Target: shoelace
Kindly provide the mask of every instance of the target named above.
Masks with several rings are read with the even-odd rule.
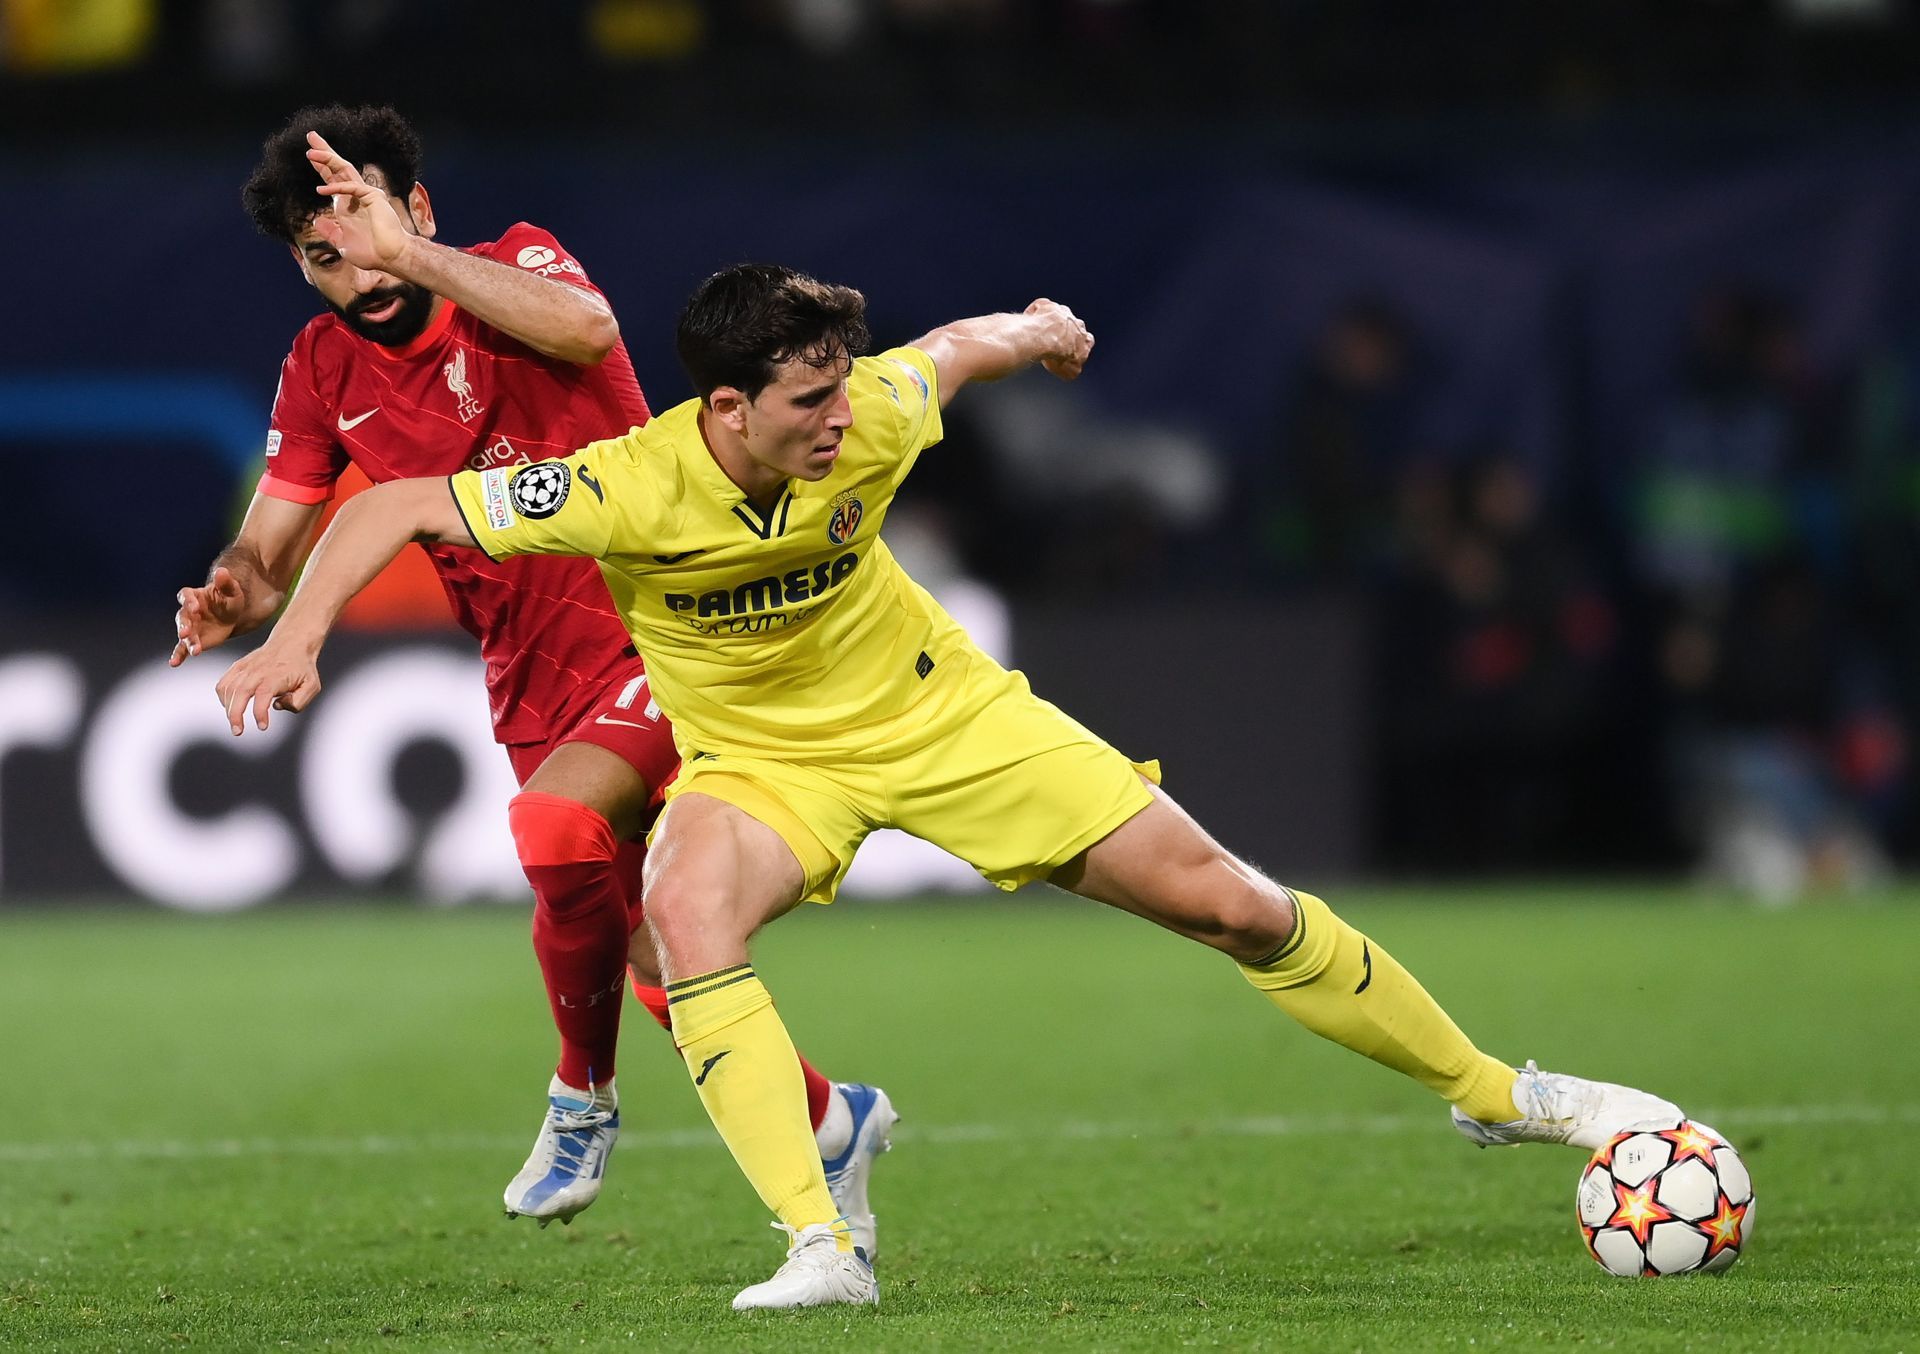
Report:
[[[611,1111],[591,1108],[583,1111],[556,1107],[550,1107],[550,1121],[558,1132],[575,1132],[603,1127],[611,1115]]]
[[[588,1107],[582,1110],[550,1106],[549,1121],[553,1129],[553,1166],[563,1167],[577,1175],[583,1168],[596,1131],[604,1126],[613,1111],[596,1107],[590,1101]]]
[[[1528,1118],[1552,1122],[1565,1122],[1584,1117],[1593,1112],[1595,1095],[1587,1086],[1578,1086],[1579,1096],[1561,1080],[1540,1072],[1535,1060],[1529,1059],[1523,1070],[1524,1093],[1530,1104],[1522,1107]],[[1556,1087],[1556,1079],[1562,1083]]]
[[[791,1242],[785,1258],[789,1261],[795,1259],[803,1250],[825,1239],[831,1251],[838,1252],[835,1226],[844,1226],[844,1219],[837,1219],[834,1225],[813,1224],[808,1229],[797,1229],[776,1220],[770,1223],[771,1227],[786,1233]],[[803,1231],[812,1233],[803,1239]]]

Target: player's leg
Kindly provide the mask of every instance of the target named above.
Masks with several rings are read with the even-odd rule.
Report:
[[[1027,688],[1025,680],[979,659],[966,676],[974,691],[952,703],[957,715],[925,745],[888,764],[896,824],[965,858],[1003,888],[1037,877],[1135,913],[1239,960],[1246,976],[1310,1029],[1420,1080],[1471,1111],[1511,1115],[1512,1070],[1478,1052],[1415,981],[1314,897],[1291,894],[1227,852],[1157,788],[1157,766],[1133,763]]]
[[[805,1093],[792,1041],[748,958],[748,939],[761,924],[800,902],[809,876],[783,836],[731,803],[694,791],[675,797],[653,834],[647,874],[646,921],[666,983],[674,1036],[705,1108],[750,1183],[793,1240],[787,1261],[773,1279],[740,1293],[735,1308],[878,1301],[872,1273],[829,1191],[807,1114]]]
[[[825,1159],[836,1161],[846,1156],[853,1141],[856,1117],[847,1097],[860,1095],[868,1089],[856,1083],[833,1083],[817,1070],[802,1053],[798,1056],[807,1095],[809,1116]],[[669,1036],[672,1030],[670,1009],[653,946],[648,942],[630,947],[628,966],[633,995]],[[647,848],[639,841],[624,842],[616,855],[616,866],[628,895],[630,930],[638,936],[644,925],[643,882]]]
[[[646,847],[642,836],[658,815],[666,787],[679,773],[679,758],[670,726],[651,697],[643,669],[637,660],[629,672],[609,683],[600,700],[582,716],[551,756],[525,785],[570,799],[608,819],[616,842],[611,868],[626,901],[628,937],[641,927]],[[640,946],[629,955],[627,936],[619,944],[636,997],[665,1031],[671,1032],[666,999],[651,946]],[[814,1127],[824,1135],[823,1147],[830,1157],[844,1150],[838,1121],[845,1117],[845,1104],[836,1105],[832,1084],[802,1057],[801,1061]],[[597,851],[588,871],[596,888],[605,875]],[[612,965],[610,949],[595,968]],[[595,749],[613,756],[622,766],[596,754]]]
[[[631,922],[626,882],[616,860],[628,838],[641,831],[650,788],[640,772],[621,755],[586,741],[566,741],[553,748],[509,805],[509,819],[517,852],[535,896],[533,940],[562,1044],[558,1075],[569,1085],[584,1088],[612,1080],[614,1072]]]
[[[549,1091],[548,1111],[529,1157],[504,1192],[507,1214],[567,1222],[595,1200],[619,1126],[615,1065],[630,933],[627,887],[615,863],[622,838],[640,830],[649,789],[641,775],[624,757],[586,742],[566,742],[541,759],[509,806],[509,821],[520,862],[536,898],[531,933],[560,1041],[560,1058]],[[532,760],[526,750],[516,749],[522,766]]]
[[[537,866],[523,849],[522,861],[537,890],[535,941],[548,977],[567,962],[617,986],[625,968],[639,1000],[670,1035],[673,1027],[652,944],[629,944],[642,923],[646,846],[639,837],[658,815],[662,789],[679,771],[670,728],[647,697],[645,681],[637,672],[631,681],[609,684],[607,694],[532,773],[515,807],[516,823],[534,814],[579,827],[569,840],[582,849]],[[883,1091],[855,1083],[833,1084],[796,1053],[806,1095],[810,1126],[830,1189],[869,1258],[877,1252],[877,1224],[867,1200],[868,1179],[876,1156],[888,1149],[894,1113]],[[571,1158],[564,1150],[552,1170],[553,1118],[568,1110],[556,1102],[534,1151],[509,1192],[508,1209],[566,1218],[590,1202],[599,1178],[565,1181]],[[609,1041],[587,1056],[610,1067],[619,1022],[619,1001],[563,1011],[557,998],[555,1013],[563,1032],[563,1061],[588,1029]],[[618,1109],[611,1083],[567,1091],[564,1070],[550,1093],[565,1101],[585,1101],[602,1115]],[[566,930],[542,916],[592,918],[591,948],[569,956],[555,942]],[[623,901],[624,928],[614,929],[613,893]],[[603,1154],[579,1154],[588,1166],[604,1167]],[[574,932],[584,944],[590,940],[583,925]],[[542,879],[569,887],[541,889]],[[571,1039],[563,1015],[577,1028]]]
[[[1521,1140],[1571,1141],[1592,1146],[1627,1124],[1683,1117],[1672,1104],[1627,1088],[1514,1068],[1478,1050],[1423,987],[1376,942],[1350,926],[1315,896],[1281,887],[1218,845],[1181,809],[1155,787],[1153,802],[1054,875],[1061,886],[1134,913],[1220,950],[1237,961],[1246,979],[1309,1030],[1421,1082],[1449,1101],[1462,1131],[1484,1145]]]
[[[1312,1031],[1416,1079],[1478,1118],[1517,1118],[1510,1096],[1514,1069],[1480,1052],[1422,987],[1378,945],[1342,921],[1318,898],[1281,887],[1225,850],[1156,786],[1152,803],[1053,876],[1060,886],[1127,910],[1218,949],[1237,961],[1249,982]]]
[[[802,1055],[797,1055],[807,1098],[808,1114],[831,1194],[870,1261],[878,1255],[877,1223],[868,1198],[869,1177],[877,1157],[891,1148],[890,1130],[897,1117],[884,1090],[863,1083],[832,1083]],[[642,783],[655,785],[644,804],[618,804],[610,814],[625,822],[635,813],[650,828],[663,800],[663,785],[678,776],[678,759],[664,721],[649,733],[644,707],[637,713],[621,712],[615,700],[617,720],[583,722],[575,736],[621,756],[642,775]],[[627,969],[636,998],[670,1037],[672,1032],[670,1007],[651,942],[630,947]],[[614,869],[627,900],[630,933],[639,933],[644,924],[643,891],[647,848],[643,840],[630,836],[615,850]],[[636,696],[628,708],[641,705]]]
[[[878,1086],[855,1082],[831,1082],[801,1054],[797,1055],[807,1097],[807,1111],[831,1195],[851,1229],[856,1243],[872,1262],[879,1258],[878,1225],[869,1196],[870,1176],[878,1157],[891,1149],[891,1129],[898,1117],[886,1092]],[[651,940],[645,936],[639,877],[635,875],[630,891],[635,938],[629,966],[634,994],[659,1025],[672,1035],[671,1009]],[[646,852],[638,843],[623,844],[622,857],[636,858],[643,866]],[[624,874],[630,866],[627,858],[620,862]]]

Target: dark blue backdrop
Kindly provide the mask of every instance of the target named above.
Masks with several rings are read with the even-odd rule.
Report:
[[[490,237],[524,216],[557,232],[614,300],[643,383],[658,407],[686,393],[671,357],[670,328],[681,297],[708,270],[744,258],[777,258],[867,290],[879,339],[896,342],[948,318],[1052,295],[1077,306],[1101,337],[1085,386],[1098,405],[1196,429],[1243,469],[1269,456],[1295,373],[1331,309],[1356,294],[1388,298],[1408,314],[1435,362],[1417,418],[1424,447],[1505,446],[1557,477],[1585,462],[1607,475],[1644,441],[1647,419],[1670,393],[1692,299],[1714,281],[1756,283],[1801,307],[1817,363],[1831,370],[1907,330],[1920,312],[1911,240],[1920,191],[1910,134],[1708,169],[1451,163],[1373,172],[1305,171],[1229,141],[1147,147],[842,141],[835,155],[633,144],[431,145],[425,175],[449,243]],[[59,585],[63,607],[87,600],[145,610],[198,570],[229,524],[243,463],[260,435],[279,360],[314,303],[283,250],[253,235],[237,203],[252,141],[128,153],[9,154],[0,161],[0,255],[9,261],[10,324],[0,328],[0,445],[15,491],[14,528],[0,540],[0,603],[28,607]]]

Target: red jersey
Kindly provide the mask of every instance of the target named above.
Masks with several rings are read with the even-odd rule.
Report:
[[[436,317],[413,343],[389,349],[358,336],[332,311],[316,317],[299,333],[283,366],[266,448],[267,468],[260,492],[310,505],[332,498],[335,480],[351,461],[375,483],[553,458],[647,422],[649,411],[622,341],[599,366],[584,367],[546,356],[442,300]],[[507,744],[543,742],[563,732],[608,680],[631,665],[632,645],[592,559],[526,556],[495,562],[480,551],[429,545],[428,551],[458,620],[481,644],[496,738]],[[546,232],[523,222],[467,252],[599,293],[576,261]]]

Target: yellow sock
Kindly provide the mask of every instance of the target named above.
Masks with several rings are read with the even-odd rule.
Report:
[[[796,1051],[770,997],[747,963],[667,984],[673,1035],[705,1108],[736,1161],[767,1207],[787,1226],[797,1229],[819,1223],[838,1224],[839,1211],[830,1196],[808,1114],[806,1095]],[[843,1223],[837,1226],[842,1251],[853,1246]]]
[[[1421,1082],[1478,1120],[1499,1122],[1520,1118],[1511,1096],[1515,1070],[1478,1050],[1422,986],[1384,950],[1341,920],[1317,897],[1292,889],[1297,909],[1296,928],[1286,944],[1267,959],[1240,968],[1249,981],[1308,1030]]]

